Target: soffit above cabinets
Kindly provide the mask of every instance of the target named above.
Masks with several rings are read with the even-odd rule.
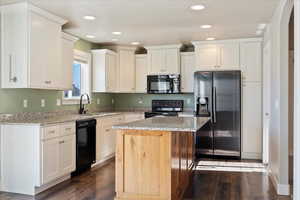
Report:
[[[258,24],[269,22],[279,0],[189,0],[185,1],[181,0],[111,0],[70,0],[66,1],[58,0],[28,0],[35,5],[51,12],[68,20],[68,24],[63,27],[65,31],[81,38],[84,38],[92,42],[101,43],[112,43],[112,39],[119,39],[113,43],[122,44],[130,44],[137,41],[143,46],[147,45],[170,44],[189,42],[193,40],[204,40],[208,37],[214,37],[219,40],[222,39],[243,38],[256,37],[256,31]],[[199,11],[191,11],[190,5],[201,4],[205,5],[206,9]],[[95,16],[97,20],[91,21],[87,21],[82,18],[87,15]],[[201,29],[200,26],[207,24],[212,25],[211,29]],[[116,36],[111,33],[118,30],[123,34]],[[2,0],[2,3],[12,2],[17,0]],[[92,35],[96,38],[86,38],[86,35]]]

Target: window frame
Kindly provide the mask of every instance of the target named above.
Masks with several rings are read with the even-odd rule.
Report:
[[[91,77],[91,55],[90,53],[78,50],[74,49],[76,50],[73,50],[73,62],[76,61],[86,63],[87,67],[87,79],[89,80],[84,80],[85,78],[81,79],[83,82],[80,83],[84,85],[87,94],[90,96],[90,101],[91,99],[91,82],[92,84]],[[66,91],[62,91],[62,104],[65,105],[75,105],[80,103],[80,98],[76,97],[72,98],[65,98],[64,96],[64,92]],[[88,103],[86,97],[83,101],[84,104]]]

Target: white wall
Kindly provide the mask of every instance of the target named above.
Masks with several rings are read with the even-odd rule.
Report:
[[[300,117],[300,0],[295,0],[295,14],[294,18],[295,26],[295,35],[294,33],[295,39],[295,61],[294,72],[295,88],[294,93],[295,97],[294,112],[294,120],[298,123],[294,123],[294,177],[294,182],[293,189],[294,193],[293,196],[295,200],[300,199],[300,166],[300,133],[299,135],[300,129],[300,123],[299,125]]]
[[[270,126],[269,151],[270,155],[269,166],[278,193],[284,195],[289,194],[288,167],[288,94],[288,24],[290,15],[292,10],[293,2],[292,0],[281,0],[274,14],[271,22],[269,25],[265,34],[265,45],[269,40],[271,43],[271,52],[272,56],[271,63],[271,105]]]

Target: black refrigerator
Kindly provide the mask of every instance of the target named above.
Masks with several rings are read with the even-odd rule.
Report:
[[[195,72],[194,77],[194,97],[196,116],[203,117],[210,117],[212,120],[196,133],[196,158],[211,157],[215,158],[222,157],[220,158],[228,157],[240,159],[241,157],[241,71],[202,71],[200,72]]]

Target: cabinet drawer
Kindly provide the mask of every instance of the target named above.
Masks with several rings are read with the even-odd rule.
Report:
[[[75,131],[76,127],[75,129],[75,123],[66,123],[68,124],[64,124],[60,125],[60,134],[58,135],[62,136],[75,134],[76,130]]]
[[[103,118],[101,121],[102,126],[112,126],[116,124],[118,124],[124,122],[124,116],[122,115],[118,115],[116,116],[111,117]]]
[[[41,139],[45,140],[46,139],[54,138],[59,136],[59,126],[51,126],[47,127],[44,127],[42,130],[42,135]]]

